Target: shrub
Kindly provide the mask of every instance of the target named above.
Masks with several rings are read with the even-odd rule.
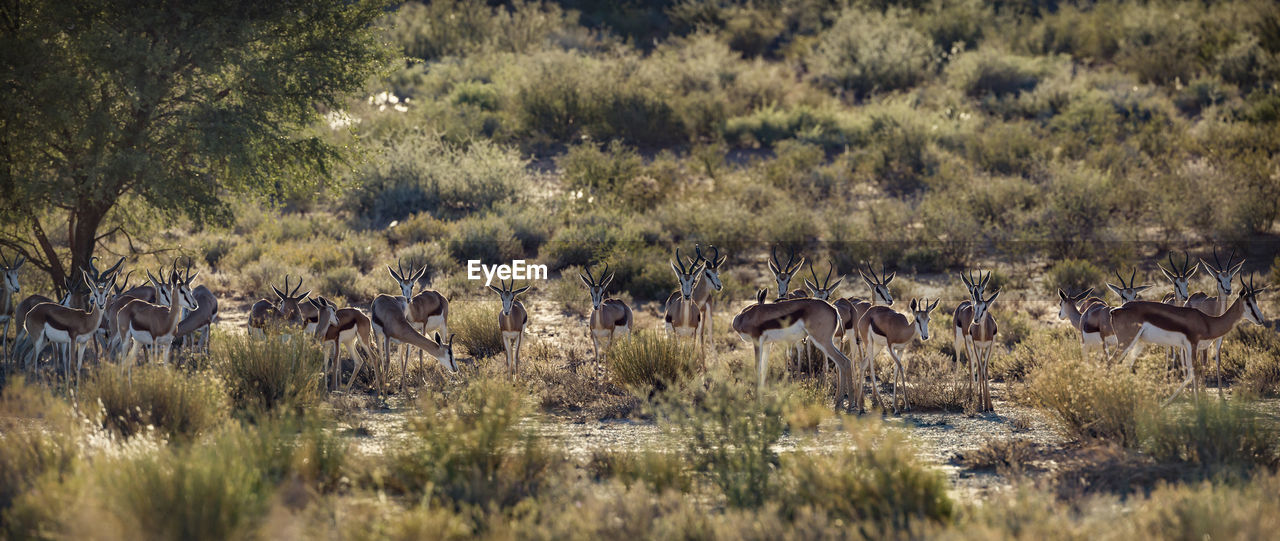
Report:
[[[502,264],[523,257],[521,243],[515,239],[513,231],[506,221],[495,215],[486,215],[482,217],[471,216],[453,223],[453,231],[447,242],[447,248],[451,256],[457,261],[479,260],[483,263],[491,265]]]
[[[1040,367],[1031,373],[1025,393],[1033,405],[1048,412],[1067,436],[1079,438],[1095,438],[1112,441],[1127,447],[1134,447],[1139,443],[1138,424],[1140,418],[1155,407],[1156,391],[1151,383],[1125,370],[1109,370],[1092,361],[1082,360],[1069,353],[1061,352],[1066,358],[1054,358],[1042,362]]]
[[[643,484],[656,493],[673,490],[688,494],[693,487],[692,477],[683,458],[676,453],[650,449],[642,450],[623,450],[615,452],[594,452],[587,468],[597,480],[616,478],[622,481],[625,486],[629,487],[638,482]]]
[[[675,430],[686,443],[687,455],[694,471],[705,473],[723,493],[731,507],[754,508],[767,503],[776,486],[773,474],[781,464],[774,447],[781,436],[784,426],[782,419],[785,402],[773,395],[750,398],[741,384],[711,381],[706,389],[699,389],[691,404],[673,404],[667,411],[675,423]]]
[[[1009,352],[992,356],[989,370],[993,380],[1008,382],[1021,380],[1044,364],[1046,358],[1054,361],[1064,358],[1071,358],[1076,356],[1080,346],[1079,334],[1067,325],[1057,328],[1040,330],[1032,333],[1024,340],[1013,346]]]
[[[383,488],[397,494],[423,494],[432,504],[455,508],[468,504],[509,507],[526,498],[533,497],[548,485],[564,459],[548,448],[532,429],[518,425],[526,413],[522,391],[497,380],[474,380],[450,404],[438,397],[423,397],[419,402],[419,411],[409,419],[410,437],[391,453],[389,469],[382,478]]]
[[[1272,397],[1280,395],[1280,337],[1274,330],[1249,324],[1239,325],[1224,341],[1222,355],[1223,376],[1227,381],[1234,380],[1239,382],[1239,389],[1245,394],[1258,397]]]
[[[469,354],[478,359],[504,352],[501,332],[497,321],[501,306],[496,300],[461,302],[450,305],[449,330],[456,334],[456,342],[466,348]]]
[[[691,378],[694,372],[697,353],[695,346],[687,341],[667,338],[654,331],[644,330],[633,333],[629,340],[623,340],[611,346],[607,357],[615,381],[645,393],[660,391],[677,386]]]
[[[580,218],[575,222],[558,229],[544,249],[545,254],[541,257],[548,261],[551,270],[558,270],[570,266],[586,267],[600,263],[610,254],[620,239],[616,223],[611,223],[608,217],[594,213]]]
[[[279,335],[269,334],[264,340],[244,335],[228,335],[212,343],[210,363],[223,377],[234,406],[252,415],[282,410],[302,411],[314,407],[322,397],[320,376],[323,356],[318,346],[313,340],[299,333],[284,342]]]
[[[7,533],[15,539],[32,535],[38,525],[15,519],[10,513],[16,502],[44,479],[51,478],[57,480],[72,474],[79,462],[79,444],[75,432],[76,418],[71,408],[44,389],[26,384],[22,377],[11,377],[0,391],[0,518],[0,533]]]
[[[1045,285],[1049,292],[1056,295],[1056,290],[1061,289],[1073,294],[1091,288],[1100,296],[1106,292],[1101,290],[1103,281],[1103,272],[1093,264],[1087,261],[1072,259],[1065,259],[1058,262],[1048,269]]]
[[[613,140],[604,148],[590,141],[570,147],[565,153],[556,159],[556,165],[563,170],[563,178],[568,188],[608,194],[615,192],[641,174],[644,166],[642,158],[636,151],[619,140]]]
[[[989,49],[984,49],[980,51],[963,54],[952,61],[947,69],[948,81],[969,96],[977,99],[990,98],[996,100],[1034,89],[1042,77],[1048,73],[1045,61],[1039,58],[1020,56]]]
[[[1146,418],[1139,426],[1142,449],[1158,461],[1190,463],[1206,473],[1226,473],[1245,474],[1256,468],[1265,468],[1273,471],[1280,466],[1280,429],[1255,411],[1256,405],[1232,401],[1201,400],[1193,403],[1187,411],[1168,407]]]
[[[935,52],[931,40],[916,30],[906,27],[899,12],[892,10],[883,13],[850,8],[843,11],[831,28],[821,35],[815,60],[819,80],[829,86],[848,91],[860,99],[876,91],[889,91],[912,87],[926,79],[932,70]]]
[[[210,430],[227,418],[229,407],[226,397],[218,381],[203,373],[185,374],[163,365],[148,365],[134,368],[129,379],[115,367],[105,366],[97,369],[84,387],[82,397],[91,412],[98,406],[97,417],[103,427],[112,429],[126,437],[143,432],[152,427],[170,439],[188,440]]]
[[[836,452],[829,455],[814,453],[791,453],[783,457],[776,492],[782,516],[790,520],[798,520],[815,510],[825,511],[829,516],[853,522],[864,535],[893,537],[892,533],[912,531],[922,521],[947,524],[954,516],[954,505],[948,495],[948,483],[943,475],[919,462],[914,451],[902,434],[875,423],[851,423],[846,429],[854,441],[851,451]]]

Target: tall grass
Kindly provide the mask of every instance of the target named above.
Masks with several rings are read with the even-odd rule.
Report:
[[[501,331],[498,325],[498,316],[502,304],[495,298],[452,304],[449,316],[449,327],[451,332],[456,333],[456,343],[464,347],[469,354],[478,359],[504,353]]]
[[[1077,438],[1109,440],[1128,447],[1135,447],[1139,442],[1138,424],[1141,417],[1149,414],[1156,406],[1157,389],[1151,381],[1124,370],[1111,370],[1096,363],[1080,359],[1071,352],[1060,352],[1031,373],[1024,395],[1033,404],[1049,413],[1066,435]]]
[[[262,339],[244,335],[228,335],[212,343],[210,363],[223,379],[235,408],[253,415],[268,413],[275,411],[302,411],[312,407],[319,402],[323,395],[320,378],[323,357],[319,347],[313,340],[298,333],[284,341],[280,335],[271,334]]]
[[[620,341],[611,346],[607,357],[614,380],[621,384],[635,389],[643,394],[675,387],[690,379],[696,370],[697,348],[691,341],[669,338],[655,331],[644,330],[633,333],[630,339]]]
[[[1245,475],[1258,468],[1274,471],[1280,467],[1280,426],[1258,412],[1259,405],[1238,400],[1223,402],[1212,400],[1201,400],[1184,409],[1165,409],[1143,419],[1139,427],[1141,446],[1149,455],[1160,461],[1185,463],[1193,466],[1206,475],[1221,474]]]
[[[131,379],[114,366],[104,366],[96,370],[84,387],[82,397],[84,408],[106,428],[112,429],[126,437],[153,429],[170,439],[190,439],[216,427],[228,418],[229,402],[220,382],[209,373],[185,374],[167,366],[151,365],[133,369]]]

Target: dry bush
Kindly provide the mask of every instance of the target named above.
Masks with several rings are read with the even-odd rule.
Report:
[[[1066,436],[1085,439],[1097,438],[1111,441],[1129,447],[1135,447],[1139,441],[1138,426],[1140,418],[1156,406],[1157,390],[1151,381],[1124,370],[1105,368],[1093,362],[1081,360],[1069,352],[1044,352],[1047,360],[1030,374],[1023,396],[1035,406],[1048,412]]]
[[[595,451],[586,467],[596,481],[616,478],[628,487],[641,482],[650,490],[656,493],[672,490],[687,494],[693,489],[693,477],[684,458],[679,453],[653,449],[641,449],[643,450]]]
[[[495,300],[487,301],[454,302],[450,307],[449,322],[450,333],[456,333],[455,344],[463,346],[470,355],[477,359],[504,353],[501,330],[498,323],[498,315],[501,309],[501,303]]]
[[[322,397],[321,380],[322,353],[315,341],[297,335],[285,342],[280,335],[270,334],[264,338],[256,338],[246,335],[227,335],[212,343],[210,363],[222,377],[235,407],[251,415],[256,415],[277,410],[301,411],[314,407]]]
[[[1027,468],[1036,455],[1037,444],[1027,439],[990,439],[980,447],[958,454],[959,462],[969,469],[993,471],[1005,476],[1017,476],[1022,474]]]
[[[641,330],[632,333],[631,337],[612,344],[607,355],[610,371],[614,380],[623,385],[633,388],[642,395],[677,387],[692,377],[696,369],[698,355],[696,346],[691,341],[669,338],[655,331]]]
[[[1257,411],[1258,405],[1238,400],[1228,402],[1201,400],[1186,408],[1166,408],[1143,419],[1139,426],[1142,449],[1154,459],[1164,462],[1179,462],[1191,465],[1205,474],[1246,474],[1258,468],[1274,471],[1280,466],[1280,427]]]
[[[187,374],[164,365],[149,365],[133,368],[130,378],[113,366],[103,366],[96,370],[84,387],[82,397],[90,417],[96,419],[105,428],[110,428],[127,437],[154,429],[170,439],[191,439],[216,427],[227,419],[230,406],[221,382],[208,373]]]
[[[970,397],[966,390],[966,383],[969,373],[966,366],[955,366],[954,357],[930,351],[920,355],[909,352],[903,355],[911,355],[910,368],[907,379],[911,387],[910,396],[912,408],[917,411],[963,411]],[[958,369],[953,373],[953,367]],[[992,356],[999,356],[998,352]]]

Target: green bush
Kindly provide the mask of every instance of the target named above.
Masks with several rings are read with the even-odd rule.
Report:
[[[976,52],[966,53],[954,59],[947,68],[948,79],[951,84],[972,98],[997,100],[1034,89],[1041,79],[1048,71],[1044,59],[1014,55],[991,49],[984,49]]]
[[[1165,408],[1143,420],[1138,427],[1142,449],[1156,460],[1167,462],[1184,462],[1195,466],[1208,474],[1233,473],[1237,475],[1245,475],[1257,468],[1275,471],[1280,465],[1280,428],[1256,411],[1257,404],[1241,403],[1238,399],[1227,402],[1201,399],[1185,410]]]
[[[164,365],[147,365],[132,369],[129,378],[116,367],[105,366],[95,371],[84,387],[82,396],[87,408],[103,427],[112,429],[126,437],[145,432],[152,428],[172,440],[188,440],[208,432],[228,418],[229,406],[227,398],[218,381],[206,373],[186,374]]]
[[[451,256],[457,261],[479,260],[483,263],[489,265],[506,264],[513,260],[523,258],[522,245],[515,237],[513,231],[506,221],[495,215],[488,214],[483,216],[472,216],[455,222],[446,246]]]
[[[558,270],[570,266],[579,266],[584,267],[602,263],[620,241],[618,227],[611,216],[594,213],[577,217],[577,220],[557,230],[543,250],[542,258],[547,262],[552,270]]]
[[[1076,259],[1065,259],[1058,262],[1048,269],[1045,284],[1047,291],[1055,295],[1058,289],[1074,294],[1090,288],[1094,288],[1094,293],[1100,296],[1106,292],[1102,291],[1104,279],[1103,272],[1090,262]]]
[[[543,443],[532,428],[521,427],[520,422],[527,412],[522,391],[499,381],[480,379],[472,382],[449,402],[437,397],[424,397],[419,402],[419,409],[409,420],[410,436],[392,452],[387,472],[380,475],[383,488],[396,494],[421,496],[433,505],[457,508],[467,504],[509,507],[548,488],[565,459]]]
[[[831,28],[822,34],[814,61],[818,79],[825,85],[850,92],[854,97],[861,98],[878,91],[891,91],[912,87],[924,81],[931,73],[935,60],[935,52],[932,41],[926,36],[904,24],[903,17],[898,11],[870,12],[851,7],[843,11]]]
[[[70,407],[42,388],[26,384],[22,377],[12,377],[0,391],[0,519],[0,532],[16,538],[32,536],[38,527],[47,525],[33,524],[14,516],[13,506],[39,483],[50,478],[58,480],[71,475],[80,462],[80,444],[76,429],[78,419]],[[32,509],[35,523],[47,515],[48,510]]]
[[[955,514],[955,506],[948,495],[948,483],[941,473],[919,462],[916,453],[903,435],[876,423],[854,423],[845,430],[853,437],[852,451],[841,451],[830,454],[791,453],[784,456],[778,476],[780,480],[776,493],[780,503],[780,513],[789,520],[798,520],[816,510],[825,511],[830,517],[850,521],[862,532],[873,537],[885,536],[894,537],[893,533],[915,531],[920,522],[949,523]]]
[[[235,407],[253,416],[276,411],[304,411],[314,407],[322,398],[321,380],[322,354],[316,341],[298,334],[285,341],[278,335],[270,334],[263,339],[234,334],[221,337],[212,343],[210,363],[222,377]]]
[[[614,452],[604,452],[598,451],[593,454],[587,467],[595,479],[600,480],[615,478],[621,480],[626,487],[640,482],[656,493],[672,490],[688,494],[693,487],[693,479],[684,459],[676,453],[650,449],[642,450],[622,450]]]
[[[610,347],[607,357],[614,380],[644,393],[659,391],[678,386],[691,378],[695,370],[697,359],[697,351],[691,342],[665,337],[654,331],[644,330],[633,333],[629,340],[623,340]]]

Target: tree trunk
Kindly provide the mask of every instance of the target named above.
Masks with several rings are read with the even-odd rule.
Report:
[[[71,263],[68,269],[71,279],[77,281],[81,280],[80,270],[88,268],[96,245],[97,233],[103,218],[104,213],[96,208],[82,208],[74,212],[73,226],[70,231],[69,243],[71,255]]]

